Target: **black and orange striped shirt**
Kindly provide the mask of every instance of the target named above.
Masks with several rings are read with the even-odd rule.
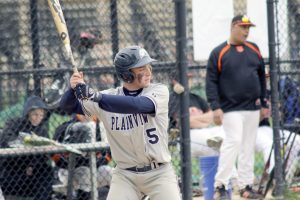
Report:
[[[215,48],[211,53],[207,64],[206,87],[206,91],[208,102],[213,110],[220,108],[225,112],[243,110],[256,110],[260,108],[260,104],[266,107],[265,100],[266,92],[265,69],[264,61],[256,44],[250,42],[246,42],[242,45],[232,45],[227,42],[224,42]]]

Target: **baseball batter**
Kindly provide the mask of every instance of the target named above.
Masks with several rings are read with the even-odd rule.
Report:
[[[89,115],[96,115],[103,123],[107,132],[107,137],[111,148],[112,156],[117,165],[114,170],[109,193],[108,200],[116,200],[120,199],[135,200],[140,200],[144,195],[148,195],[151,200],[157,200],[168,199],[177,200],[181,199],[176,175],[170,162],[171,158],[168,148],[168,110],[169,92],[167,86],[160,84],[154,84],[150,83],[152,78],[152,68],[150,64],[154,61],[149,55],[146,50],[138,46],[130,46],[119,51],[114,60],[114,63],[117,75],[123,82],[123,86],[99,92],[92,90],[84,81],[82,73],[74,73],[70,79],[71,88],[64,94],[61,100],[61,107],[67,111]]]

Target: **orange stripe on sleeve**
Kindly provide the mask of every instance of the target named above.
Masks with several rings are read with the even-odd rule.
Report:
[[[226,46],[221,49],[218,59],[218,72],[220,73],[222,69],[222,63],[221,62],[222,58],[226,52],[230,49],[230,44],[227,44]]]
[[[245,42],[246,47],[247,46],[255,52],[256,52],[256,54],[260,57],[258,58],[262,58],[262,56],[258,48],[257,48],[252,44],[248,42]]]

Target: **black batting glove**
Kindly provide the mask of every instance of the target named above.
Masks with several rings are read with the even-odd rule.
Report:
[[[91,100],[97,102],[99,102],[102,98],[102,94],[100,92],[96,92],[91,88],[87,85],[83,83],[78,83],[74,89],[75,95],[79,100]]]
[[[78,83],[74,89],[75,93],[75,95],[79,100],[88,99],[93,96],[94,92],[92,88],[91,88],[87,85],[83,83],[79,83],[79,85]]]

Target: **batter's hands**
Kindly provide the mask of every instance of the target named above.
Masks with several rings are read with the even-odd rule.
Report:
[[[73,73],[70,79],[70,85],[73,90],[75,88],[77,84],[82,83],[80,84],[85,84],[83,77],[83,73],[81,72],[76,72],[78,73]]]
[[[74,89],[76,98],[80,100],[91,100],[97,102],[99,102],[102,98],[102,94],[100,92],[96,92],[91,88],[87,85],[83,83],[78,83]]]
[[[223,121],[223,113],[222,109],[219,108],[219,109],[214,110],[213,113],[213,119],[215,124],[218,125],[222,125]]]

